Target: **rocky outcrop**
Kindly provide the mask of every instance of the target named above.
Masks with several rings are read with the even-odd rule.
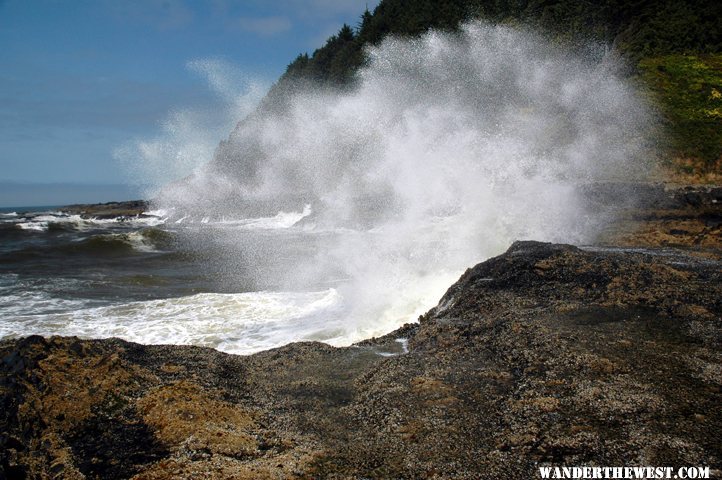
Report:
[[[592,184],[582,188],[581,196],[589,210],[597,215],[606,215],[614,220],[598,238],[598,243],[606,245],[645,247],[674,247],[693,248],[708,255],[717,256],[722,249],[722,187],[710,185],[673,186],[660,183],[655,184],[611,183],[609,184]]]
[[[98,218],[102,219],[122,217],[134,217],[143,215],[146,211],[150,209],[150,202],[143,200],[131,200],[133,201],[112,202],[97,204],[82,204],[66,206],[61,209],[64,212],[71,214],[77,214],[84,218]]]
[[[570,246],[518,241],[504,254],[469,269],[434,308],[413,325],[344,349],[317,343],[299,343],[246,357],[229,355],[209,349],[178,346],[144,346],[121,341],[31,337],[0,342],[2,407],[0,470],[6,478],[255,478],[537,478],[539,465],[629,465],[710,466],[712,471],[722,469],[722,319],[722,269],[718,260],[679,251],[606,248],[581,249]]]

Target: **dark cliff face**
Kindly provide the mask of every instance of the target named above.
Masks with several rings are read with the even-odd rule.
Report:
[[[85,341],[67,338],[9,340],[1,343],[2,432],[1,477],[22,478],[218,478],[536,478],[538,465],[660,465],[721,467],[722,391],[722,268],[719,262],[693,252],[661,250],[580,249],[565,245],[518,241],[504,254],[469,269],[420,323],[345,349],[314,343],[299,343],[244,358],[195,347],[137,345],[117,340]]]

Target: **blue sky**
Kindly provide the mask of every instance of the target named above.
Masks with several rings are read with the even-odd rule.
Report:
[[[259,89],[267,88],[300,52],[312,52],[345,22],[355,26],[366,5],[371,11],[379,1],[353,0],[204,0],[0,0],[0,207],[10,201],[2,193],[3,183],[52,183],[119,184],[128,180],[127,168],[118,159],[118,150],[126,147],[126,157],[133,154],[132,143],[162,135],[170,129],[167,118],[175,112],[210,112],[223,110],[229,101],[228,91],[237,88],[240,96],[251,82]]]

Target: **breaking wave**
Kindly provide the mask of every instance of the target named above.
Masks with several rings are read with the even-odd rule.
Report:
[[[3,309],[5,314],[12,317],[12,322],[0,322],[0,336],[10,338],[34,334],[45,335],[73,335],[89,338],[119,337],[131,341],[155,344],[172,343],[208,346],[231,353],[250,353],[293,341],[301,336],[308,339],[321,339],[335,343],[348,342],[348,338],[329,338],[328,331],[345,332],[339,318],[333,316],[339,302],[338,294],[333,288],[324,291],[300,293],[288,292],[254,292],[234,294],[205,293],[177,298],[162,299],[88,308],[81,302],[58,299],[41,293],[28,294],[6,299],[15,305],[31,301],[36,307],[37,311]]]
[[[354,87],[341,91],[294,87],[268,100],[259,111],[243,120],[202,169],[159,190],[157,205],[179,219],[204,216],[271,217],[280,211],[301,211],[307,204],[310,212],[294,225],[299,237],[268,236],[261,242],[248,242],[242,235],[212,226],[179,231],[192,248],[223,245],[218,251],[234,267],[221,272],[230,285],[244,275],[293,290],[334,283],[341,296],[348,335],[375,325],[397,326],[431,307],[465,268],[504,250],[513,240],[532,239],[582,244],[591,241],[614,213],[588,210],[579,189],[589,183],[644,179],[650,156],[649,133],[654,124],[643,99],[630,82],[614,74],[621,69],[615,54],[588,56],[604,49],[586,48],[586,58],[549,41],[530,30],[475,22],[464,25],[458,33],[431,32],[417,39],[390,38],[367,51],[368,65],[359,72]],[[314,245],[305,256],[279,255],[289,241]],[[275,269],[247,268],[253,263],[277,265]]]
[[[86,219],[54,212],[32,217],[4,216],[0,235],[65,238],[63,229],[84,235],[73,243],[32,244],[35,253],[47,247],[69,258],[76,254],[91,258],[77,275],[102,292],[77,301],[71,297],[78,288],[62,287],[55,296],[44,283],[21,299],[0,303],[0,335],[57,334],[96,337],[117,336],[138,342],[206,345],[233,353],[248,353],[299,340],[317,340],[342,345],[390,331],[430,309],[466,268],[504,250],[515,240],[530,239],[582,244],[590,242],[614,215],[614,208],[590,209],[581,192],[591,183],[645,179],[654,119],[632,83],[616,75],[620,65],[613,55],[580,56],[527,29],[476,23],[465,24],[458,33],[431,32],[417,39],[389,38],[367,51],[368,63],[358,74],[354,85],[341,91],[311,88],[307,85],[282,85],[253,113],[245,117],[212,154],[216,132],[207,132],[208,122],[195,129],[191,115],[172,114],[164,138],[121,149],[125,164],[136,162],[139,180],[175,171],[180,178],[155,191],[153,211],[129,220],[131,229],[114,230],[112,220]],[[209,71],[214,88],[222,87],[230,108],[216,124],[227,125],[230,111],[237,119],[252,111],[247,101],[261,98],[258,88],[233,94],[213,62],[193,64]],[[22,295],[21,278],[7,277],[6,298]],[[102,274],[96,275],[95,258],[113,257]],[[133,300],[115,301],[122,281]],[[183,252],[158,260],[164,250]],[[145,296],[148,291],[163,292],[166,298]],[[45,273],[45,263],[35,262],[34,268]],[[20,258],[15,250],[3,258]],[[193,263],[182,263],[187,252]]]

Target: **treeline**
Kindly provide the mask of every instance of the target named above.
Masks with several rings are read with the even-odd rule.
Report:
[[[364,48],[379,43],[386,35],[416,36],[430,29],[453,31],[465,20],[481,19],[495,23],[530,26],[571,47],[600,42],[613,47],[625,57],[632,72],[647,86],[661,113],[666,135],[659,139],[677,168],[693,174],[712,174],[715,181],[722,176],[722,1],[716,0],[382,0],[373,12],[365,11],[355,26],[345,25],[310,55],[303,53],[289,64],[286,71],[270,91],[262,108],[283,104],[284,92],[312,85],[330,88],[348,88],[353,85],[354,73],[365,63]]]
[[[288,67],[280,81],[305,80],[321,84],[338,86],[347,84],[364,61],[363,48],[380,42],[387,34],[415,36],[431,29],[454,30],[464,20],[479,18],[495,22],[528,24],[561,39],[602,41],[612,45],[635,62],[645,57],[673,54],[721,52],[722,44],[722,3],[718,0],[669,0],[663,1],[635,0],[382,0],[373,12],[365,11],[356,27],[345,25],[322,46],[311,54],[300,54]]]

